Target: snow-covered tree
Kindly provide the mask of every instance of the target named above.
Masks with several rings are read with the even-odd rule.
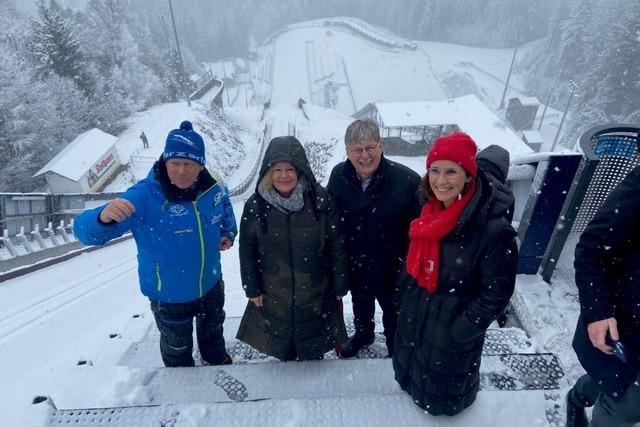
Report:
[[[604,112],[614,120],[623,121],[630,115],[640,110],[640,2],[632,2],[626,10],[625,14],[619,17],[619,22],[612,23],[610,30],[610,37],[609,47],[606,51],[601,66],[601,82],[604,90]]]
[[[54,73],[59,76],[71,79],[82,89],[86,91],[90,91],[90,83],[85,70],[85,60],[80,50],[80,46],[73,30],[73,24],[60,13],[61,8],[54,0],[50,0],[49,5],[45,4],[45,0],[37,0],[38,18],[32,21],[31,39],[29,43],[29,49],[32,59],[36,76],[40,78],[45,78]]]
[[[138,46],[130,31],[131,25],[126,17],[124,1],[119,0],[89,0],[82,18],[84,22],[81,41],[82,50],[90,61],[90,72],[97,83],[95,89],[95,98],[100,101],[96,106],[104,115],[101,120],[105,130],[113,130],[120,127],[119,121],[134,112],[161,101],[167,92],[163,87],[159,75],[138,60],[141,56]]]
[[[90,52],[96,65],[102,70],[109,70],[114,67],[121,66],[124,61],[131,53],[130,36],[127,29],[123,2],[119,0],[89,0],[85,9],[87,20],[83,43],[93,48]]]
[[[580,134],[593,126],[610,123],[637,123],[640,117],[640,3],[634,2],[630,4],[623,2],[617,4],[625,8],[616,8],[600,11],[597,18],[600,22],[600,27],[608,30],[599,33],[598,45],[594,49],[586,76],[580,83],[575,107],[562,141],[564,145],[571,145]]]
[[[3,52],[3,61],[0,61],[0,90],[3,95],[0,99],[0,191],[34,191],[33,174],[77,135],[94,124],[94,113],[85,95],[72,80],[53,74],[44,78],[34,79],[28,62],[11,52]]]
[[[8,0],[0,0],[0,10],[2,10],[2,14],[0,14],[0,28],[2,28],[2,32],[0,34],[0,44],[10,50],[16,52],[23,49],[28,36],[26,21],[26,18],[20,14],[13,3]]]

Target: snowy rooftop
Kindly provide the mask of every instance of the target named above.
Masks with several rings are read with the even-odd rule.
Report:
[[[475,95],[468,95],[443,101],[374,103],[382,119],[383,127],[419,126],[432,125],[446,125],[455,124],[463,131],[471,135],[481,149],[492,144],[497,144],[505,148],[513,155],[531,153],[531,149],[488,108]]]
[[[34,175],[34,177],[48,172],[54,172],[60,175],[75,181],[79,180],[85,172],[97,162],[108,150],[114,146],[118,138],[96,128],[93,128],[77,137]]]
[[[544,142],[544,138],[542,136],[539,131],[523,131],[522,133],[524,138],[530,143],[542,143]]]
[[[540,105],[540,103],[537,97],[520,97],[519,99],[522,105],[525,106],[531,106]]]

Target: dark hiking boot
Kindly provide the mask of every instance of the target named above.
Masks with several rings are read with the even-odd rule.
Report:
[[[342,346],[339,356],[341,358],[352,358],[356,356],[361,349],[373,343],[375,339],[375,335],[367,336],[360,334],[356,333],[345,342]]]
[[[233,364],[233,360],[231,356],[227,353],[223,358],[218,360],[214,362],[205,360],[204,358],[202,359],[203,365],[215,366],[216,365],[229,365]]]
[[[229,365],[233,364],[233,360],[231,356],[227,354],[227,356],[221,361],[216,365]]]
[[[575,396],[576,392],[573,388],[567,393],[566,400],[567,413],[566,416],[566,427],[588,427],[588,421],[585,409],[585,406],[581,403],[581,399],[579,399]]]

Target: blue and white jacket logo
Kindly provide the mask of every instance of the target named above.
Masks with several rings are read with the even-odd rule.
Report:
[[[187,209],[182,205],[178,204],[174,204],[169,207],[168,210],[170,212],[170,216],[174,217],[186,215],[187,213]]]
[[[222,199],[223,195],[222,192],[219,192],[215,194],[214,199],[214,203],[215,205],[219,204]]]

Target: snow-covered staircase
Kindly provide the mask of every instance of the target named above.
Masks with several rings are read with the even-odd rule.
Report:
[[[260,354],[233,338],[239,322],[239,318],[228,318],[225,325],[228,349],[234,358],[234,365],[163,369],[159,355],[157,330],[151,325],[143,339],[129,347],[117,365],[99,364],[81,366],[68,373],[65,389],[60,394],[67,401],[48,400],[49,405],[38,404],[49,412],[48,418],[51,425],[116,426],[185,426],[208,425],[312,426],[319,425],[351,426],[356,425],[475,425],[508,426],[515,420],[526,420],[523,425],[561,426],[559,383],[564,373],[555,355],[535,352],[524,331],[514,328],[488,330],[481,368],[481,389],[476,404],[455,418],[431,417],[418,408],[394,381],[391,359],[385,358],[386,348],[382,334],[378,333],[374,344],[351,360],[339,360],[333,351],[325,355],[325,360],[283,363]],[[352,318],[348,316],[347,325],[352,329]],[[94,388],[96,393],[86,393]]]

